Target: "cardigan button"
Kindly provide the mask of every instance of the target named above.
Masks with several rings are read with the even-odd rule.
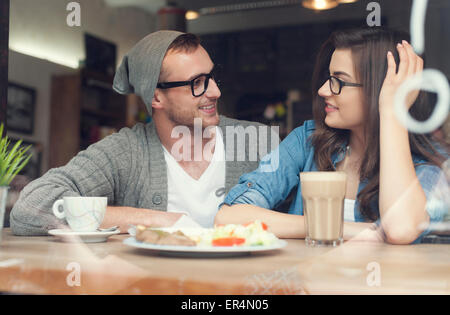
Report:
[[[252,187],[252,183],[250,182],[248,182],[247,185],[248,188],[251,188]]]
[[[153,204],[157,205],[161,204],[162,200],[162,198],[160,194],[156,193],[155,195],[154,193],[152,200]]]

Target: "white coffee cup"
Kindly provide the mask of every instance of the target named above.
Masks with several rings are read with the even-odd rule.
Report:
[[[106,211],[107,203],[107,197],[65,197],[56,201],[53,205],[53,212],[56,217],[63,220],[65,218],[70,227],[73,231],[88,232],[96,231],[102,222]]]

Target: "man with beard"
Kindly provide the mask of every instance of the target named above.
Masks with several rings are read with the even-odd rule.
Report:
[[[272,134],[260,135],[262,131],[268,132],[259,124],[231,119],[218,114],[217,103],[221,93],[214,77],[214,64],[206,51],[200,44],[197,36],[173,31],[159,31],[149,35],[136,44],[124,58],[114,78],[113,89],[122,94],[134,93],[140,95],[153,119],[149,124],[138,124],[131,128],[125,128],[80,152],[65,166],[51,170],[25,187],[11,213],[11,228],[15,235],[41,235],[65,223],[53,215],[52,206],[55,201],[66,196],[108,196],[108,206],[101,227],[118,225],[123,233],[131,223],[157,227],[171,226],[189,218],[203,227],[212,227],[215,215],[227,192],[237,183],[240,176],[257,168],[260,156],[268,152],[271,147],[262,145],[265,152],[260,151],[257,139],[251,137],[249,130],[256,130],[259,140],[261,136],[271,142],[279,137]],[[236,141],[235,136],[241,136],[244,130],[245,141]],[[257,157],[252,159],[252,152],[258,152]]]

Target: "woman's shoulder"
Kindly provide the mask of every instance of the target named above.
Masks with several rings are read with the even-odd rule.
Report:
[[[312,148],[310,139],[315,129],[315,124],[313,120],[305,120],[302,125],[296,128],[282,141],[283,147],[288,147],[289,149],[294,155],[300,153],[296,151],[300,151],[308,155]]]
[[[436,154],[436,153],[440,155],[446,160],[450,159],[450,153],[448,148],[448,144],[447,146],[439,142],[435,141],[431,141],[431,145],[433,146],[434,152],[430,151],[428,152],[431,154]],[[437,167],[423,156],[421,154],[417,154],[413,152],[412,151],[412,156],[413,162],[416,166],[423,165],[428,165]]]
[[[314,120],[305,120],[302,125],[294,129],[293,132],[297,134],[298,135],[300,135],[308,137],[315,131],[315,124]]]

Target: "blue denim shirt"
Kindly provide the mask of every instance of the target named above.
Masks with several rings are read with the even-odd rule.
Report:
[[[258,168],[254,171],[241,176],[237,185],[231,189],[225,199],[223,204],[251,204],[268,209],[273,209],[287,198],[292,190],[296,188],[296,193],[287,213],[303,215],[303,207],[301,189],[299,182],[299,172],[318,171],[314,161],[314,150],[309,139],[315,129],[314,120],[307,120],[302,126],[295,129],[280,143],[279,147],[262,159]],[[442,221],[448,210],[449,204],[442,198],[435,197],[450,195],[450,191],[442,170],[436,166],[423,164],[415,166],[416,173],[427,198],[427,211],[430,217],[430,222],[437,222]],[[331,157],[334,166],[345,158],[347,144],[344,144],[340,153],[336,153]],[[355,222],[366,222],[360,211],[360,205],[356,199],[354,210]],[[368,181],[367,179],[359,182],[358,193],[364,188]],[[413,155],[414,164],[427,162]],[[414,243],[419,242],[423,236],[429,233],[431,229],[429,227]],[[376,209],[378,209],[378,200],[376,200]]]

